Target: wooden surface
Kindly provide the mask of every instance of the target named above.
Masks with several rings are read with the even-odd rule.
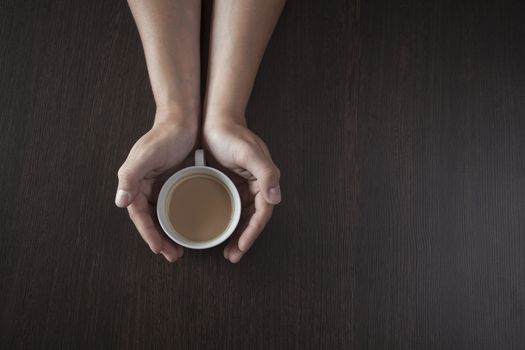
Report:
[[[525,4],[521,1],[423,1],[411,0],[289,1],[265,56],[248,110],[250,127],[265,140],[282,172],[283,201],[263,235],[238,266],[224,261],[221,248],[200,252],[187,252],[181,262],[171,265],[151,253],[135,231],[125,212],[113,206],[117,170],[134,141],[151,126],[154,108],[138,34],[125,2],[79,1],[8,1],[0,3],[0,310],[0,349],[104,349],[524,349],[525,341]]]

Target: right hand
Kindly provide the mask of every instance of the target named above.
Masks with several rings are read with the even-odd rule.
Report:
[[[170,262],[174,262],[183,255],[183,248],[170,240],[160,233],[156,221],[155,203],[161,187],[165,180],[177,170],[195,146],[197,134],[197,118],[191,119],[175,118],[157,113],[156,120],[162,120],[162,122],[155,122],[154,126],[134,144],[127,158],[118,171],[119,182],[115,200],[116,205],[121,208],[127,208],[131,219],[144,240],[155,254],[161,254]]]

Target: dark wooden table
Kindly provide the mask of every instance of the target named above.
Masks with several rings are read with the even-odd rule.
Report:
[[[263,235],[238,266],[224,261],[221,248],[200,252],[189,251],[180,262],[170,265],[150,252],[123,211],[113,206],[117,170],[134,141],[151,127],[154,106],[139,38],[126,2],[80,1],[8,1],[0,3],[0,349],[103,349],[525,349],[525,6],[523,1],[462,1],[378,0],[356,1],[289,1],[265,56],[247,112],[251,128],[266,140],[282,173],[283,200]]]

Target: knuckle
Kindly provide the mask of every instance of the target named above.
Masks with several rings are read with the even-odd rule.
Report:
[[[149,245],[151,250],[156,254],[158,254],[161,252],[162,248],[162,243],[157,241],[151,241],[149,242],[145,240],[145,242]]]
[[[128,169],[124,163],[118,170],[117,174],[119,179],[123,180],[127,180],[130,176],[129,170]]]
[[[259,219],[253,218],[249,224],[248,227],[254,232],[260,232],[264,226],[264,224],[261,219]]]
[[[252,224],[254,228],[256,228],[258,232],[262,231],[266,225],[270,218],[271,214],[271,212],[262,212],[257,215],[256,216],[255,214],[250,223]]]
[[[251,221],[248,225],[246,229],[246,231],[250,232],[253,239],[255,239],[260,235],[264,228],[264,223],[255,221]]]
[[[237,155],[237,162],[241,165],[243,165],[248,164],[253,157],[253,150],[249,147],[244,147],[240,149]]]
[[[273,180],[278,181],[280,177],[280,172],[278,168],[273,165],[270,165],[270,164],[264,168],[263,176],[267,179],[269,180]]]
[[[274,165],[274,172],[275,176],[277,179],[278,180],[279,180],[281,176],[281,172],[279,168],[278,167]]]
[[[130,218],[134,223],[136,218],[136,213],[132,210],[128,208],[128,214]]]
[[[134,166],[137,166],[144,163],[149,159],[152,157],[155,152],[152,148],[153,147],[142,147],[135,152],[132,159]]]
[[[159,148],[157,144],[153,143],[150,143],[146,144],[142,147],[141,148],[137,155],[137,158],[142,161],[148,159],[159,151]]]

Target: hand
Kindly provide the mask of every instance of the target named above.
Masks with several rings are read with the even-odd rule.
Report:
[[[210,122],[205,124],[203,131],[203,142],[206,149],[218,163],[241,177],[235,180],[243,202],[243,212],[241,216],[245,221],[240,223],[236,234],[224,250],[224,256],[233,263],[237,263],[252,245],[259,235],[271,217],[274,205],[278,204],[281,200],[281,194],[279,185],[280,171],[273,162],[267,147],[262,140],[244,125],[236,122]]]
[[[134,144],[127,158],[118,171],[119,184],[115,200],[116,205],[122,208],[127,207],[131,219],[144,240],[155,254],[161,253],[169,262],[173,262],[183,255],[183,248],[168,239],[160,233],[156,221],[155,203],[161,186],[167,178],[175,172],[181,163],[191,152],[196,142],[197,128],[196,118],[192,121],[188,120],[176,119],[157,113],[156,120],[164,120],[160,122],[156,122],[153,127]]]

